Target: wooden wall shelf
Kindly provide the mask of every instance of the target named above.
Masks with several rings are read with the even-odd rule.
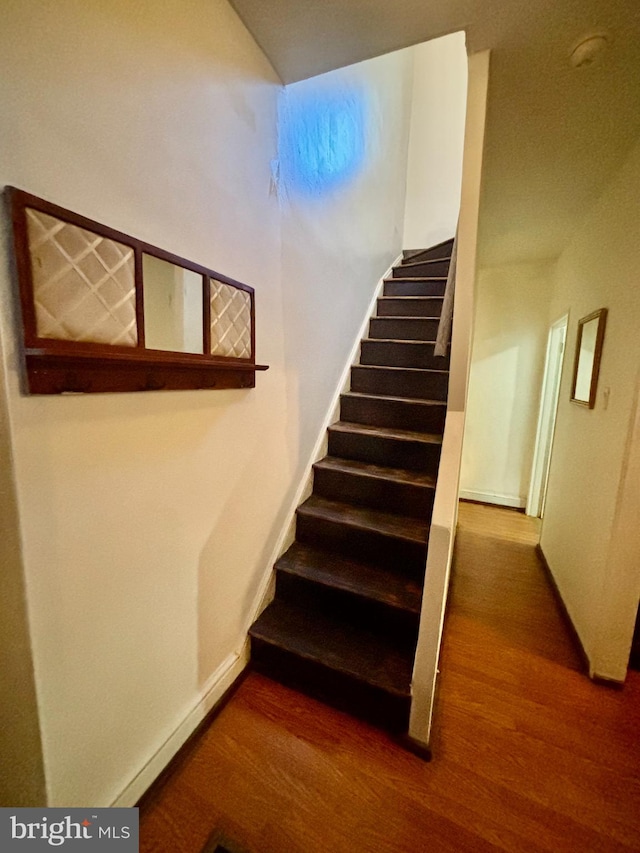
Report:
[[[26,391],[32,394],[73,394],[138,391],[255,388],[255,373],[269,368],[255,363],[255,296],[253,288],[10,186],[7,193],[11,208],[22,317]]]

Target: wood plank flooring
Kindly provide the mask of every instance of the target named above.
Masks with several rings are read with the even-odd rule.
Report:
[[[513,511],[462,503],[449,613],[445,633],[432,761],[427,763],[401,749],[390,736],[255,674],[250,674],[228,705],[185,754],[164,785],[148,798],[141,808],[141,852],[199,853],[212,831],[219,831],[249,853],[478,853],[501,850],[516,853],[613,853],[640,850],[640,673],[631,672],[622,692],[593,684],[579,671],[579,662],[535,554],[537,522]]]

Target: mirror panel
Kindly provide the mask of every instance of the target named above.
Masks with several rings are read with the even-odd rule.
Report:
[[[598,320],[595,318],[582,326],[582,332],[581,336],[575,387],[574,398],[579,401],[588,402],[590,397],[591,381],[593,370],[598,324]]]
[[[189,353],[204,353],[203,328],[203,275],[143,252],[143,281],[145,332],[145,348],[150,349]]]
[[[606,319],[607,309],[601,309],[581,319],[578,324],[575,362],[571,397],[572,401],[591,408],[595,405],[598,377]]]

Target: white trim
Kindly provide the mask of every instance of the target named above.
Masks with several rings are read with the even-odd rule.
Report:
[[[491,492],[464,490],[460,490],[460,499],[474,501],[501,506],[524,509],[526,505],[526,500],[523,496],[507,495]]]
[[[349,389],[351,368],[359,360],[361,340],[366,336],[368,324],[375,311],[378,299],[382,291],[385,279],[391,276],[393,268],[402,261],[402,253],[394,259],[379,281],[367,309],[362,323],[355,337],[354,343],[338,382],[312,451],[303,470],[299,484],[288,507],[283,526],[272,553],[267,563],[267,570],[259,586],[253,605],[249,610],[249,618],[246,631],[273,598],[275,590],[275,575],[273,567],[278,558],[286,551],[295,540],[296,510],[312,494],[313,482],[313,465],[327,454],[328,438],[327,433],[328,427],[339,419],[340,403],[340,395]]]
[[[568,312],[552,324],[548,333],[544,373],[540,396],[539,411],[529,489],[526,505],[526,514],[535,517],[541,517],[543,512],[553,444],[566,345],[569,316]],[[554,345],[562,341],[562,352],[558,352]]]
[[[447,413],[442,446],[438,480],[430,527],[420,621],[420,627],[412,680],[412,698],[409,727],[409,735],[414,741],[429,747],[440,650],[458,513],[458,495],[465,416],[464,412],[453,411]]]
[[[229,655],[207,681],[199,698],[195,702],[182,721],[165,741],[148,760],[112,803],[110,807],[131,807],[135,804],[174,757],[210,711],[232,685],[245,668],[249,660],[249,643],[247,639],[240,652]]]

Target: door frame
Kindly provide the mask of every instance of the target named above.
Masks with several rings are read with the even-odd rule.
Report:
[[[539,413],[528,497],[526,507],[526,514],[535,517],[543,517],[557,413],[562,372],[566,347],[566,339],[569,316],[568,312],[554,322],[549,329],[545,365],[541,392]]]

